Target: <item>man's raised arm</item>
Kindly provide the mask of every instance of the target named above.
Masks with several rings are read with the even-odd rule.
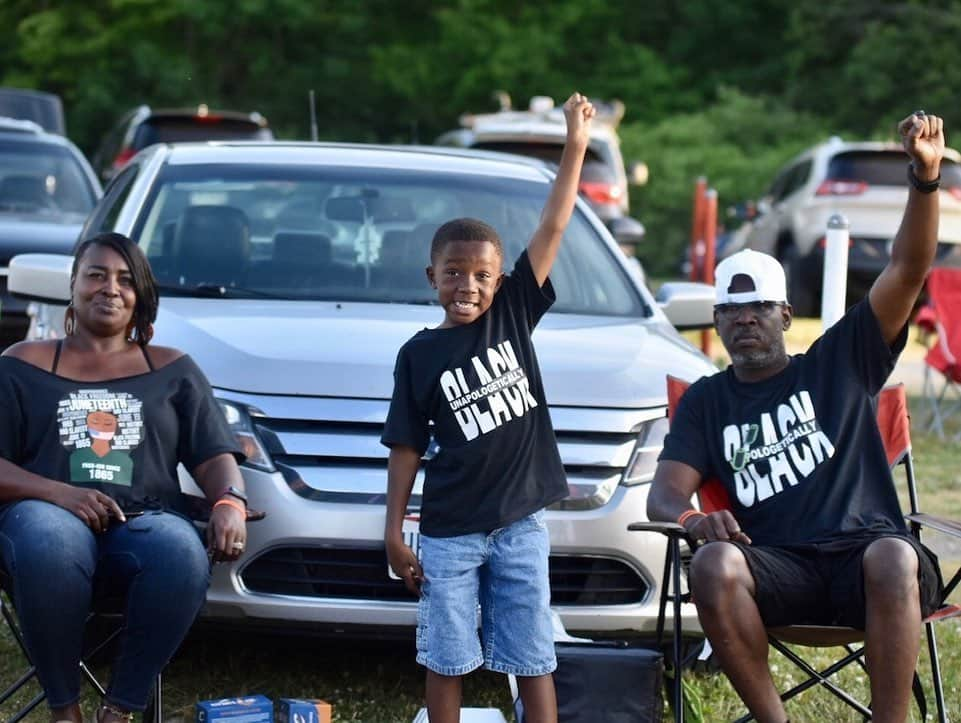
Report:
[[[939,223],[939,197],[938,184],[945,145],[942,118],[919,111],[904,119],[898,126],[904,148],[910,158],[908,199],[902,221],[893,243],[890,260],[870,290],[869,299],[886,343],[892,344],[908,320],[935,256]]]

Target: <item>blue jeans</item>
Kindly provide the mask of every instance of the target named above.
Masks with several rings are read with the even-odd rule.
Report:
[[[144,711],[152,683],[180,645],[204,602],[209,579],[209,563],[203,543],[192,523],[177,515],[158,511],[131,518],[126,524],[115,523],[104,534],[94,534],[81,520],[63,508],[38,500],[24,500],[0,506],[0,563],[12,579],[13,599],[28,650],[51,708],[65,707],[79,700],[80,692],[79,668],[85,623],[93,601],[103,596],[125,598],[123,631],[119,634],[111,681],[105,700],[121,709]]]
[[[483,665],[490,670],[522,676],[539,676],[553,672],[556,664],[550,608],[549,567],[549,534],[540,511],[490,533],[477,533],[445,538],[421,536],[421,560],[425,578],[418,607],[417,662],[440,675],[459,676]],[[477,633],[477,606],[481,609],[482,642]]]

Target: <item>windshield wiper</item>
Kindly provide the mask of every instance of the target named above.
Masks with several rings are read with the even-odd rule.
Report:
[[[287,298],[276,294],[259,290],[233,286],[226,286],[219,284],[205,282],[200,284],[183,286],[173,285],[158,285],[158,291],[175,295],[217,298],[263,298],[274,299]]]

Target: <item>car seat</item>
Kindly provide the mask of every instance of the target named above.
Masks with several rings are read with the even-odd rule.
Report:
[[[246,273],[250,252],[249,222],[245,213],[238,208],[218,205],[194,205],[185,209],[177,224],[174,239],[174,254],[178,260],[175,273],[179,272],[179,282],[186,285],[209,284],[228,286],[241,286]]]

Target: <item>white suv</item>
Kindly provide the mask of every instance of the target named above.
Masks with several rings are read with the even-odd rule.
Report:
[[[799,155],[780,170],[766,193],[757,204],[758,216],[741,228],[724,250],[725,256],[744,248],[751,248],[774,255],[784,264],[788,279],[790,300],[799,316],[819,315],[823,271],[824,241],[828,219],[835,213],[842,214],[849,222],[851,243],[848,262],[848,301],[852,302],[864,295],[889,259],[890,248],[906,203],[908,158],[899,144],[878,142],[846,142],[835,136]],[[961,154],[948,148],[942,167],[941,216],[936,265],[961,266]]]
[[[598,114],[592,127],[590,140],[580,180],[579,191],[594,211],[609,228],[619,243],[634,244],[640,241],[644,232],[642,224],[629,217],[629,185],[643,185],[647,180],[648,171],[645,163],[633,162],[626,170],[616,129],[624,113],[624,105],[618,101],[610,103],[594,101]],[[536,158],[557,165],[566,139],[566,129],[562,109],[554,107],[553,98],[537,95],[530,100],[529,110],[512,110],[507,96],[502,95],[502,111],[485,114],[466,114],[460,117],[461,128],[444,133],[434,142],[439,145],[512,153]]]

